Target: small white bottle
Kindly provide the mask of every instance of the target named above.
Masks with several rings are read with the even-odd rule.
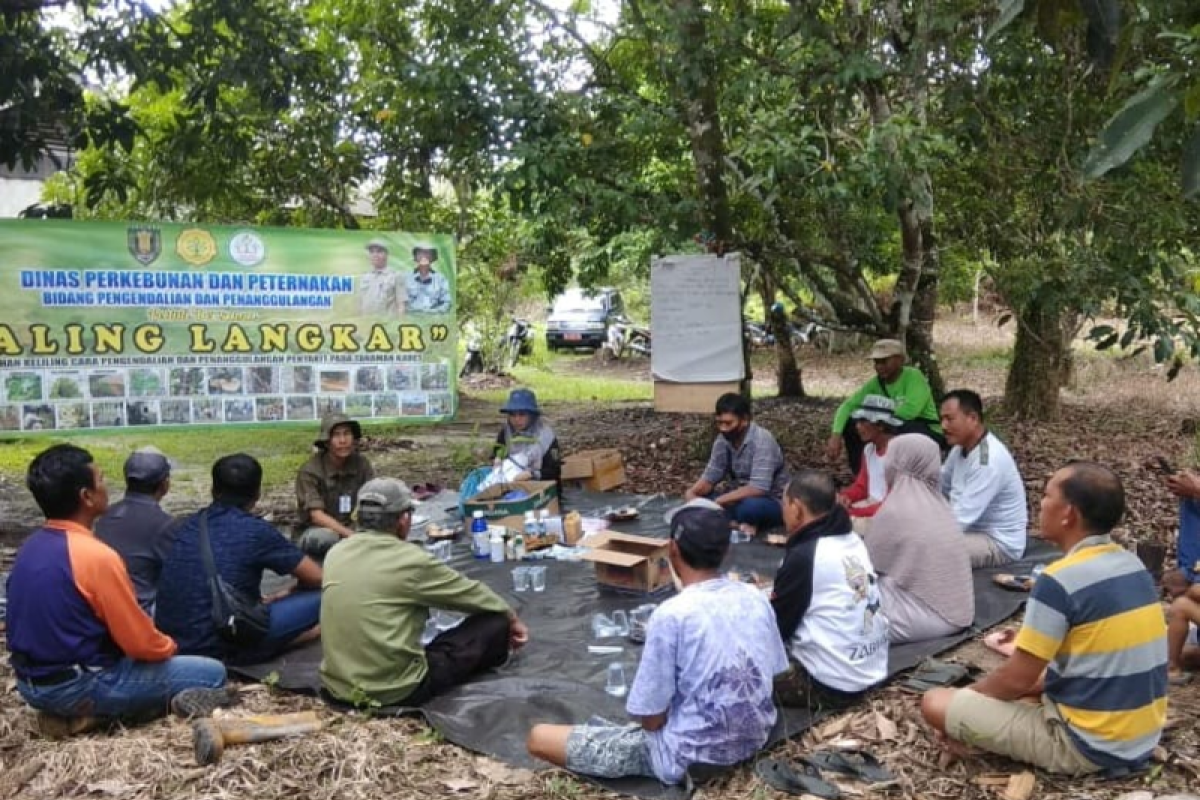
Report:
[[[495,528],[492,533],[489,542],[491,562],[505,562],[505,540],[500,528]]]

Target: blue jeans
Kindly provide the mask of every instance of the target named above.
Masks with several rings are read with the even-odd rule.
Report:
[[[183,690],[191,688],[221,688],[226,682],[226,669],[220,661],[202,656],[177,656],[158,662],[145,662],[124,658],[110,668],[92,671],[81,669],[75,678],[50,686],[36,686],[26,680],[18,680],[17,689],[26,702],[35,709],[65,717],[130,718],[144,720],[164,715],[168,709],[171,698]]]
[[[742,500],[727,508],[727,512],[735,522],[749,524],[760,530],[783,527],[783,521],[782,504],[772,497],[760,496]]]
[[[298,637],[319,623],[321,593],[319,589],[295,591],[287,596],[269,604],[270,626],[268,635],[263,641],[254,646],[234,653],[229,660],[233,663],[244,664],[260,663],[269,660],[284,650]]]
[[[1193,499],[1185,499],[1180,502],[1180,512],[1179,533],[1177,543],[1177,564],[1190,584],[1200,582],[1200,572],[1195,569],[1200,558],[1200,501]]]

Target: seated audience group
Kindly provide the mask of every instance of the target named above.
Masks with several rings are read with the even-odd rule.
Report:
[[[601,778],[639,774],[678,784],[692,764],[731,765],[751,757],[767,742],[780,706],[832,711],[850,706],[888,677],[889,646],[951,636],[971,626],[976,608],[972,568],[1003,565],[1024,557],[1027,521],[1025,486],[1010,451],[984,424],[982,400],[968,389],[949,392],[937,407],[919,370],[904,366],[903,346],[884,340],[872,351],[877,375],[839,409],[827,454],[850,456],[855,482],[839,493],[831,474],[808,468],[789,475],[780,446],[740,395],[723,395],[715,405],[717,436],[704,471],[669,520],[668,560],[680,591],[654,611],[627,704],[630,724],[535,725],[527,738],[530,754]],[[224,456],[212,466],[212,503],[177,521],[158,505],[170,488],[171,463],[152,447],[134,452],[125,463],[126,498],[110,508],[103,475],[85,449],[57,444],[33,459],[26,483],[47,519],[18,553],[8,585],[8,642],[19,690],[48,735],[67,735],[107,721],[140,721],[168,712],[200,715],[228,702],[224,664],[262,662],[297,644],[321,637],[320,681],[331,700],[350,705],[416,706],[503,662],[530,639],[530,630],[504,598],[408,541],[416,505],[406,484],[378,476],[359,450],[360,425],[340,414],[323,420],[314,455],[298,473],[299,547],[253,512],[262,490],[262,467],[246,453]],[[1118,476],[1098,463],[1072,462],[1046,483],[1039,519],[1042,536],[1064,553],[1037,578],[1012,654],[1002,666],[966,689],[932,689],[921,700],[921,713],[938,736],[1069,774],[1118,773],[1144,766],[1164,727],[1167,684],[1186,676],[1188,620],[1199,621],[1200,475],[1170,477],[1167,487],[1181,497],[1180,570],[1163,581],[1177,594],[1169,633],[1147,570],[1108,535],[1124,513],[1124,491]],[[520,452],[530,474],[557,478],[559,445],[530,391],[513,391],[499,442],[501,458]],[[780,530],[784,557],[771,586],[762,588],[725,575],[733,529],[749,534]],[[265,604],[264,628],[252,642],[233,641],[217,623],[220,592]],[[464,622],[421,643],[430,614],[448,611],[465,615]],[[277,589],[262,595],[264,569],[279,575]]]

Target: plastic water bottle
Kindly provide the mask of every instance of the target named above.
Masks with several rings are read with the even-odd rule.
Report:
[[[545,538],[548,534],[548,526],[547,522],[549,517],[549,509],[542,508],[538,513],[537,535],[541,538]]]
[[[478,559],[487,559],[490,555],[490,546],[487,523],[481,510],[475,510],[473,514],[470,528],[472,537],[473,556]]]
[[[505,541],[501,529],[497,528],[492,532],[489,545],[491,561],[499,563],[505,561]]]
[[[526,536],[536,535],[536,521],[533,511],[526,512],[523,524],[523,530],[519,529],[515,531],[512,540],[512,554],[513,560],[520,561],[525,557],[526,545]]]

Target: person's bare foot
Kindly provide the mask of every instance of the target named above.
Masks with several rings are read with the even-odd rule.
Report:
[[[1006,657],[1011,657],[1015,651],[1015,647],[1016,631],[1010,628],[1005,628],[1000,630],[992,632],[983,637],[983,644],[990,649]]]

